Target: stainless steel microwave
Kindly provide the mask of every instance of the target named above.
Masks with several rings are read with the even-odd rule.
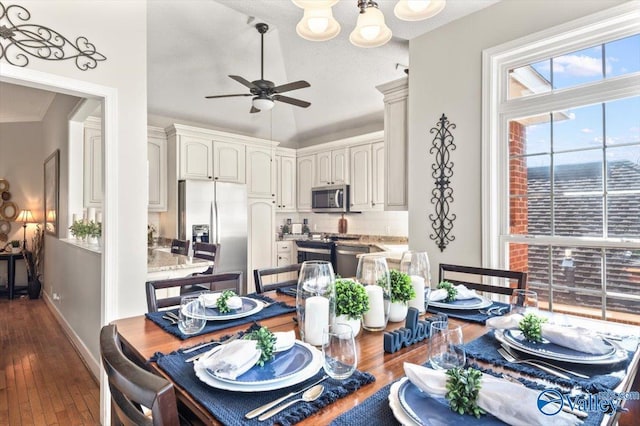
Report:
[[[312,211],[318,213],[334,213],[332,212],[343,213],[349,211],[349,185],[333,185],[329,186],[317,187],[312,188]]]

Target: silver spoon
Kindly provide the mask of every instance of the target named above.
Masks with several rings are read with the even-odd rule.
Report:
[[[265,413],[258,418],[259,421],[263,421],[267,419],[296,403],[304,401],[305,402],[310,402],[314,401],[319,398],[322,394],[324,390],[324,385],[316,385],[303,393],[302,398],[296,399],[286,403]]]

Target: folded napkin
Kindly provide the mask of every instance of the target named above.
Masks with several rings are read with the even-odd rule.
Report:
[[[470,290],[463,285],[457,285],[455,287],[457,291],[456,300],[464,300],[474,298],[478,296],[475,290]],[[448,294],[446,289],[439,289],[435,290],[432,290],[429,297],[429,302],[437,302],[446,299]]]
[[[276,341],[274,347],[274,352],[280,352],[288,349],[292,347],[295,343],[296,338],[295,331],[291,330],[287,332],[275,332],[273,333],[276,338]]]
[[[218,292],[214,293],[204,293],[200,296],[202,299],[206,307],[213,308],[217,307],[216,306],[217,301],[222,294],[223,293]],[[231,309],[238,309],[242,308],[243,303],[241,298],[237,296],[231,296],[227,301],[227,306]]]
[[[196,362],[198,365],[210,370],[218,377],[234,380],[252,368],[261,356],[261,351],[257,346],[257,341],[253,340],[249,340],[239,339],[224,345],[219,346],[211,350]]]
[[[481,386],[476,403],[479,407],[506,423],[515,426],[545,425],[550,423],[550,418],[538,409],[537,401],[540,391],[530,389],[520,384],[513,383],[506,380],[483,374],[481,380]],[[442,370],[434,370],[430,368],[404,362],[404,371],[409,380],[422,391],[434,396],[444,397],[446,393],[446,383],[447,379],[446,372]],[[578,425],[582,422],[574,415],[561,411],[553,416],[552,422],[554,426],[563,426]]]
[[[542,330],[542,337],[555,344],[582,352],[597,355],[608,353],[612,348],[603,341],[602,337],[590,335],[585,329],[569,327],[547,323],[543,323],[541,328]],[[518,323],[524,318],[519,314],[514,314],[506,316],[489,318],[486,322],[486,325],[491,328],[500,329],[519,329]]]

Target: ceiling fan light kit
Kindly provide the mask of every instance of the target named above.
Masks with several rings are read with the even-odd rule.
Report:
[[[303,16],[296,27],[296,31],[301,38],[313,41],[324,41],[332,39],[340,33],[340,25],[333,16],[331,9],[339,0],[291,0],[294,4],[304,10]],[[355,46],[367,48],[382,46],[392,38],[392,32],[385,23],[384,15],[378,8],[378,4],[372,0],[357,0],[357,5],[360,10],[357,21],[356,28],[351,32],[349,39]],[[417,21],[429,18],[434,16],[443,10],[446,4],[446,0],[399,0],[393,10],[397,18],[407,21]]]
[[[269,98],[265,96],[259,96],[252,99],[252,106],[257,109],[261,111],[266,111],[272,109],[274,105],[274,101]]]

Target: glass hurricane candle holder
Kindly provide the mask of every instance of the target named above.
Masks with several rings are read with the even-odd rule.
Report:
[[[386,258],[380,255],[370,254],[366,255],[362,255],[359,260],[356,275],[356,281],[365,286],[366,291],[369,299],[369,310],[363,315],[363,329],[370,331],[380,331],[385,329],[388,322],[391,303],[391,292],[389,271]]]
[[[323,330],[334,322],[336,301],[335,288],[335,276],[331,263],[324,261],[307,261],[302,264],[298,281],[296,303],[298,324],[301,340],[315,346],[321,346],[323,342]]]
[[[408,275],[411,279],[412,285],[416,293],[416,297],[409,301],[409,306],[418,309],[421,314],[425,313],[428,300],[427,294],[430,290],[431,286],[430,279],[430,266],[427,253],[423,251],[407,251],[402,254],[400,265],[400,271]]]

